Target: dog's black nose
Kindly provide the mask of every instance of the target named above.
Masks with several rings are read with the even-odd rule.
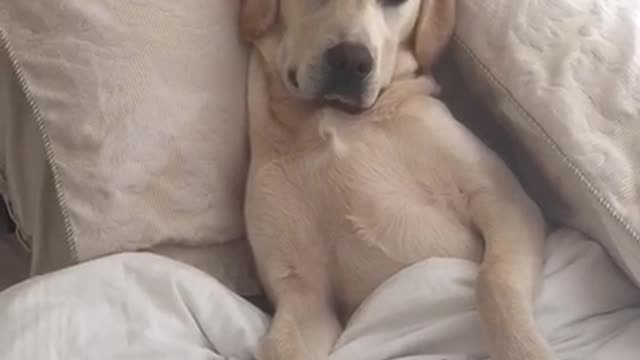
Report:
[[[328,72],[326,82],[326,92],[329,94],[336,94],[352,97],[350,96],[360,95],[364,90],[364,80],[371,72],[373,68],[374,62],[373,58],[369,50],[363,45],[351,42],[342,42],[327,50],[326,59],[328,66]]]
[[[327,52],[327,61],[332,72],[339,72],[354,78],[355,79],[362,79],[368,75],[371,71],[373,66],[373,59],[368,49],[364,46],[356,43],[346,42],[342,42],[329,49]]]

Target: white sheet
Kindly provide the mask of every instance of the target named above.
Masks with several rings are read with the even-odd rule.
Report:
[[[465,261],[446,259],[432,259],[407,269],[381,286],[354,317],[338,345],[338,350],[332,360],[362,359],[381,360],[403,357],[425,360],[483,359],[487,357],[482,328],[475,309],[474,296],[474,282],[477,272],[476,265]],[[576,232],[564,230],[553,234],[547,241],[547,260],[545,266],[545,284],[537,305],[537,314],[540,324],[558,355],[559,360],[637,360],[640,353],[640,293],[613,264],[598,244],[586,240]],[[461,354],[468,355],[444,357],[439,354]],[[424,354],[439,355],[430,357]]]
[[[192,268],[155,255],[141,254],[124,254],[98,260],[27,282],[0,294],[0,358],[4,360],[96,360],[221,359],[252,359],[258,340],[268,327],[268,317],[223,287],[215,280]],[[463,260],[433,259],[404,270],[379,288],[355,315],[339,342],[331,360],[384,360],[400,358],[426,360],[486,359],[483,335],[475,310],[473,291],[476,266]],[[545,286],[537,307],[539,321],[561,359],[600,360],[636,360],[640,351],[640,290],[631,285],[615,267],[597,244],[585,240],[577,233],[565,230],[554,233],[548,242]]]
[[[125,254],[97,260],[49,275],[34,279],[0,294],[0,360],[173,360],[182,359],[197,360],[228,359],[247,360],[253,358],[253,352],[268,323],[267,317],[207,275],[186,265],[156,255],[142,254]]]

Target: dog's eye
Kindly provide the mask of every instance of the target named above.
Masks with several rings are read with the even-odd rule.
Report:
[[[379,0],[380,2],[383,6],[392,7],[396,7],[401,5],[407,2],[407,0]]]

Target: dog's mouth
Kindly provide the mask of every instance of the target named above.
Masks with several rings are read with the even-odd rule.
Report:
[[[333,96],[327,95],[323,96],[320,100],[321,105],[329,107],[351,114],[355,115],[363,113],[368,111],[375,107],[379,100],[384,94],[386,89],[382,88],[378,93],[376,97],[370,103],[366,103],[361,97],[356,101],[338,96]]]
[[[329,107],[351,114],[360,114],[368,111],[375,107],[379,100],[383,95],[386,89],[381,87],[374,99],[365,100],[363,93],[356,97],[345,97],[338,95],[326,94],[319,99],[321,105]]]
[[[301,99],[309,100],[315,103],[319,106],[328,107],[351,114],[359,114],[365,112],[374,106],[382,92],[376,96],[374,101],[365,99],[368,90],[364,83],[352,89],[348,88],[342,89],[350,91],[332,91],[326,86],[322,87],[322,90],[315,94],[310,94],[304,95],[297,74],[296,70],[288,70],[285,75],[285,80],[289,91],[292,95]]]
[[[321,101],[322,105],[336,109],[350,114],[355,115],[362,113],[370,109],[370,107],[366,107],[361,103],[355,103],[344,101],[340,99],[336,98],[330,98],[324,97]]]

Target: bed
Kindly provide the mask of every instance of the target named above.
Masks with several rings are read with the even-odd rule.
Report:
[[[69,1],[9,0],[0,3],[0,70],[9,69],[0,80],[0,170],[3,196],[7,198],[23,242],[32,248],[32,275],[41,275],[0,293],[0,358],[5,359],[216,359],[220,358],[251,359],[270,318],[242,298],[261,293],[243,231],[242,190],[247,165],[245,104],[246,68],[250,52],[236,36],[237,2],[200,0],[140,2]],[[445,95],[461,121],[482,131],[499,125],[498,146],[555,228],[547,240],[544,289],[537,303],[537,319],[561,359],[637,359],[640,332],[640,133],[640,3],[634,0],[457,0],[459,20],[448,64],[455,64],[456,81],[444,83]],[[407,269],[385,283],[359,308],[336,347],[333,359],[486,359],[486,351],[472,296],[476,270],[474,264],[448,259],[431,259]]]

